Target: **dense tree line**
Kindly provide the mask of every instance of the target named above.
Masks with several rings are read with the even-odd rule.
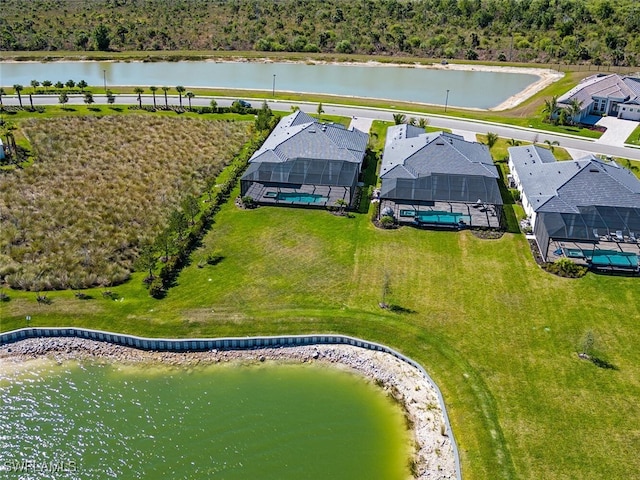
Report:
[[[475,59],[603,64],[636,66],[640,60],[640,3],[636,0],[282,0],[98,0],[90,2],[71,0],[4,0],[0,26],[0,50],[242,50],[351,53]]]

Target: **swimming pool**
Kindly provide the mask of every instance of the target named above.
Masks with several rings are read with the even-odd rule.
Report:
[[[324,196],[317,194],[311,194],[292,192],[289,193],[285,192],[278,192],[275,197],[277,200],[290,202],[295,203],[320,203],[327,202],[328,198]]]
[[[415,217],[416,221],[422,223],[449,225],[455,225],[461,221],[469,223],[470,221],[469,217],[460,213],[441,211],[424,211],[420,212],[416,212]]]

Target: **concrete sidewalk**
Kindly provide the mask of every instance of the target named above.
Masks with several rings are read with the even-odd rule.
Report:
[[[359,130],[365,133],[369,134],[371,128],[372,122],[376,119],[372,118],[367,118],[357,117],[353,116],[350,124],[348,128],[354,128]]]

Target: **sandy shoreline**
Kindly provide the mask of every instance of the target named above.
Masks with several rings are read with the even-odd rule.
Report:
[[[57,337],[25,340],[11,344],[0,346],[0,369],[18,369],[28,367],[30,361],[46,358],[59,362],[67,360],[112,361],[128,364],[143,364],[147,362],[158,362],[176,367],[201,365],[224,362],[288,362],[317,363],[353,372],[368,378],[401,404],[412,427],[415,444],[413,460],[413,469],[418,479],[456,479],[455,461],[451,439],[445,432],[444,420],[437,393],[429,381],[415,368],[388,354],[345,345],[322,345],[255,349],[249,350],[218,350],[184,353],[144,351],[85,339]]]

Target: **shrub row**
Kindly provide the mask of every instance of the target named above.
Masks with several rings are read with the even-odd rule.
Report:
[[[236,157],[228,168],[229,175],[226,181],[218,186],[218,190],[211,196],[211,200],[201,211],[196,221],[189,228],[186,234],[176,243],[177,253],[166,259],[159,272],[158,276],[149,283],[149,294],[155,298],[163,298],[169,288],[173,286],[181,270],[188,265],[191,253],[200,246],[202,239],[211,226],[215,215],[223,204],[227,201],[233,189],[237,184],[241,176],[247,167],[249,158],[262,144],[267,136],[256,135],[242,150]]]

